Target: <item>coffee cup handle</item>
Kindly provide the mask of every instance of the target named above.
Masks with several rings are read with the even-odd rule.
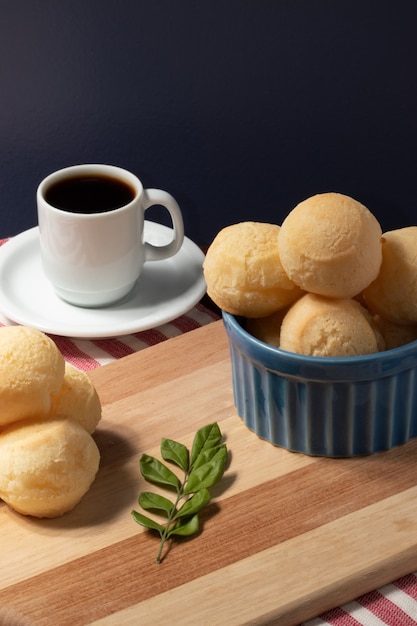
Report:
[[[171,216],[173,228],[173,240],[169,243],[161,246],[157,246],[145,241],[145,261],[149,261],[162,260],[172,256],[181,248],[184,238],[184,227],[182,215],[179,205],[173,197],[168,193],[162,190],[149,188],[144,190],[143,195],[143,206],[145,210],[154,205],[161,205],[167,209]]]

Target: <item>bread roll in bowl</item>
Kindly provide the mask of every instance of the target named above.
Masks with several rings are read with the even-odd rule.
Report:
[[[375,279],[363,292],[363,296],[370,310],[380,315],[384,318],[396,324],[409,325],[417,324],[417,226],[410,226],[383,233],[382,241],[382,263],[379,274]]]
[[[300,298],[289,310],[282,321],[280,336],[280,345],[281,349],[291,352],[312,356],[330,356],[334,357],[357,356],[379,352],[383,347],[381,334],[375,326],[369,313],[355,300],[329,298],[309,293]]]
[[[345,299],[354,297],[367,287],[378,275],[382,263],[381,228],[376,218],[365,206],[348,196],[337,193],[326,193],[313,196],[298,204],[288,215],[282,224],[279,236],[279,247],[282,266],[290,279],[303,290],[325,296]]]
[[[260,318],[247,318],[245,324],[246,331],[261,341],[275,347],[280,347],[280,335],[282,322],[287,312],[287,309],[282,309],[266,317]]]
[[[251,318],[264,317],[286,307],[300,297],[302,291],[289,279],[282,266],[278,246],[278,236],[280,229],[278,225],[259,222],[242,222],[225,227],[219,232],[208,249],[203,266],[208,294],[216,305],[227,312]]]
[[[375,315],[374,318],[376,324],[385,342],[385,349],[388,350],[402,346],[412,342],[417,341],[417,324],[411,325],[398,324],[385,319],[379,315]]]

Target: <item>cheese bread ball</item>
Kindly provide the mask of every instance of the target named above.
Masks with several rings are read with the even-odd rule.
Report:
[[[246,320],[245,327],[246,331],[256,338],[265,343],[275,347],[280,347],[280,334],[282,321],[288,309],[284,309],[274,313],[269,316],[261,318],[249,318]]]
[[[20,421],[5,428],[0,434],[0,497],[12,508],[21,514],[47,518],[57,517],[70,510],[77,504],[88,490],[94,480],[99,466],[100,454],[93,439],[81,425],[69,419],[39,420],[32,419]]]
[[[385,349],[393,349],[417,340],[417,324],[413,325],[400,325],[385,319],[378,315],[375,315],[375,322],[380,331],[385,343]]]
[[[286,307],[300,297],[302,292],[286,274],[282,266],[278,249],[278,236],[280,229],[279,225],[257,222],[242,222],[225,227],[219,232],[208,249],[203,266],[208,294],[216,305],[228,313],[252,318],[267,316],[278,310]]]
[[[288,311],[282,322],[280,337],[280,346],[283,350],[311,356],[333,357],[356,356],[378,352],[382,349],[380,335],[373,326],[370,315],[357,301],[348,299],[335,299],[308,293],[295,303]]]
[[[393,323],[407,325],[417,324],[417,225],[385,232],[382,238],[382,253],[383,259],[379,274],[376,278],[364,291],[363,296],[370,310],[380,315]]]
[[[65,367],[65,373],[62,385],[58,393],[51,398],[51,407],[49,415],[53,417],[66,417],[74,420],[83,426],[88,433],[92,434],[95,430],[101,418],[101,405],[99,397],[91,380],[85,372],[80,371],[70,364],[66,362]]]
[[[279,236],[279,248],[282,265],[289,277],[303,290],[325,296],[345,299],[354,297],[369,285],[378,275],[382,260],[381,228],[377,220],[366,207],[348,196],[336,193],[326,193],[313,196],[298,204],[288,215],[282,224]]]
[[[64,377],[65,364],[63,356],[53,341],[42,332],[25,326],[6,326],[0,328],[0,427],[24,418],[34,415],[46,415],[50,409],[51,396],[59,391]]]

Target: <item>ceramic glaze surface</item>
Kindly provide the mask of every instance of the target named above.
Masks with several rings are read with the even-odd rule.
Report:
[[[268,346],[245,331],[239,320],[224,312],[223,319],[229,340],[232,368],[234,398],[238,413],[248,427],[260,437],[287,449],[313,455],[338,457],[370,454],[400,445],[417,436],[417,341],[393,350],[360,357],[336,358],[308,357],[287,352]]]
[[[135,175],[124,169],[102,164],[83,164],[61,169],[47,176],[40,184],[36,192],[41,252],[44,272],[53,285],[57,294],[64,300],[77,306],[96,307],[105,306],[118,301],[131,292],[147,261],[161,261],[177,253],[184,241],[184,228],[181,210],[175,199],[165,191],[156,189],[143,189],[142,183]],[[110,178],[131,187],[134,196],[126,204],[110,211],[81,212],[58,208],[48,202],[47,195],[53,186],[76,179],[100,177]],[[162,246],[155,246],[144,240],[144,211],[154,205],[164,206],[171,216],[173,228],[171,242]]]

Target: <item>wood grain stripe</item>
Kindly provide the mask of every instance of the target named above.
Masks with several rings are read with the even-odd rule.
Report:
[[[237,417],[232,395],[228,347],[221,321],[90,372],[104,404],[103,419],[96,437],[102,452],[102,466],[93,487],[74,511],[56,520],[33,520],[22,517],[0,505],[2,567],[0,571],[0,625],[29,624],[43,626],[58,626],[165,624],[175,619],[176,623],[208,626],[279,623],[295,624],[417,569],[417,440],[386,453],[355,459],[319,459],[291,453],[259,440]],[[218,421],[230,450],[231,462],[224,480],[213,490],[214,502],[203,514],[203,531],[198,537],[173,544],[166,560],[160,566],[155,563],[158,539],[134,523],[130,515],[145,484],[139,474],[138,462],[141,452],[157,455],[161,437],[171,437],[190,445],[196,429],[211,421]],[[15,622],[1,622],[7,611]]]
[[[397,493],[399,475],[404,489],[414,486],[417,466],[417,442],[412,442],[394,455],[392,451],[369,458],[337,460],[324,459],[265,483],[261,492],[255,487],[209,506],[202,518],[203,533],[193,540],[173,544],[164,563],[158,566],[155,562],[158,540],[147,533],[141,533],[6,589],[0,593],[0,604],[7,604],[19,614],[32,617],[38,624],[51,624],[50,618],[44,615],[46,605],[60,624],[84,624],[94,617],[89,614],[91,599],[86,591],[86,582],[94,578],[94,593],[103,616],[114,611],[118,611],[215,571],[219,566],[224,567],[243,560],[374,504]],[[72,614],[69,622],[59,608],[75,605],[78,623]],[[97,606],[94,614],[98,617]]]
[[[108,626],[115,624],[134,626],[139,618],[145,624],[165,624],[170,622],[170,615],[175,617],[175,623],[206,626],[249,626],[262,625],[293,626],[316,616],[324,610],[343,604],[365,592],[387,583],[391,578],[400,576],[415,565],[415,532],[398,532],[396,524],[400,517],[414,517],[414,500],[417,496],[417,487],[338,519],[242,560],[183,585],[118,612],[113,619],[109,617],[94,622],[94,626]],[[359,528],[367,528],[366,542]],[[410,553],[410,540],[414,550]]]

